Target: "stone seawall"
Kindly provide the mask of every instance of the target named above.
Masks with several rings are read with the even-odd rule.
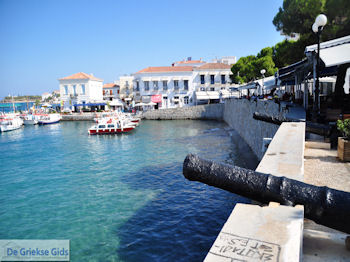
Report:
[[[77,113],[76,114],[64,115],[62,115],[62,121],[92,121],[94,118],[96,114],[94,113],[85,113],[81,114]]]
[[[263,138],[273,138],[279,127],[280,126],[269,123],[253,119],[253,112],[265,113],[271,115],[281,115],[278,104],[277,104],[272,101],[267,101],[261,100],[255,101],[251,101],[244,99],[230,99],[226,101],[223,114],[223,120],[231,127],[238,132],[238,133],[247,143],[251,148],[260,161],[264,154],[262,151]]]
[[[224,104],[210,104],[208,105],[202,105],[190,107],[175,108],[154,110],[147,111],[142,114],[142,118],[150,120],[172,120],[195,119],[200,119],[204,120],[207,119],[222,120],[223,118]]]

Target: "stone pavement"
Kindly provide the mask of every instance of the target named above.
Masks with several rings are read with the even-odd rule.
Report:
[[[305,160],[304,165],[304,182],[319,186],[325,186],[344,191],[350,192],[350,162],[341,162],[337,157],[337,150],[330,149],[330,144],[322,142],[313,142],[307,141],[305,146],[304,157]]]
[[[350,163],[342,162],[337,158],[337,150],[330,149],[330,145],[331,144],[319,141],[306,141],[304,155],[304,182],[320,186],[325,186],[344,191],[350,192]],[[350,250],[346,250],[345,241],[347,234],[319,225],[309,220],[305,219],[304,224],[303,255],[303,261],[311,262],[318,261],[350,261]]]

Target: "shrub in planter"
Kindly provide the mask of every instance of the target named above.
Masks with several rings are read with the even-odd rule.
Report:
[[[338,156],[341,160],[346,161],[350,161],[350,119],[343,120],[345,121],[339,120],[337,122],[337,128],[342,132],[343,136],[338,138]]]

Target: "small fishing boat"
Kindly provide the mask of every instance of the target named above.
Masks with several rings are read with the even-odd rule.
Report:
[[[23,115],[22,120],[23,118],[23,124],[26,125],[33,125],[38,124],[38,122],[39,116],[34,114],[25,114],[27,115]]]
[[[11,115],[13,116],[7,115],[9,116],[2,116],[0,122],[0,131],[2,132],[6,132],[18,129],[23,125],[23,121],[20,117],[16,115]]]
[[[51,114],[41,114],[39,119],[38,120],[38,124],[41,125],[45,125],[59,123],[61,119],[61,115],[57,113],[53,113]]]
[[[100,121],[95,125],[91,127],[88,131],[89,135],[113,134],[128,133],[135,129],[135,125],[126,120],[118,120],[110,119],[106,121]]]

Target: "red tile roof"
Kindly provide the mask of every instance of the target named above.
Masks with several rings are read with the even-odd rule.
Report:
[[[103,88],[110,88],[117,87],[117,84],[113,83],[107,83],[103,85]]]
[[[193,67],[191,66],[165,66],[161,67],[149,67],[141,70],[136,73],[149,73],[166,72],[186,72],[193,71]]]
[[[231,66],[227,64],[219,63],[207,63],[199,67],[199,69],[231,69]]]
[[[81,72],[74,74],[70,76],[65,77],[58,80],[63,80],[80,79],[88,79],[98,81],[104,81],[101,79],[97,78],[92,75],[91,75]]]

